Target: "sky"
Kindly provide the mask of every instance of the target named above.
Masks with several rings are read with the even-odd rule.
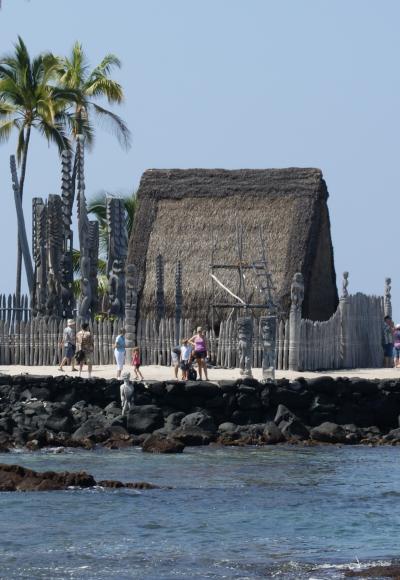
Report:
[[[137,188],[143,171],[150,168],[245,168],[320,167],[330,193],[329,204],[338,288],[343,270],[349,270],[349,291],[382,295],[385,277],[391,276],[394,314],[400,316],[400,285],[397,231],[399,217],[400,91],[400,2],[395,0],[3,0],[0,15],[0,54],[9,53],[20,34],[32,55],[45,51],[67,56],[76,40],[81,42],[93,67],[109,52],[121,58],[122,67],[114,76],[125,88],[125,104],[113,110],[124,118],[132,132],[132,148],[123,152],[114,136],[99,127],[94,150],[86,156],[86,191],[88,197],[101,190],[126,194]],[[0,146],[0,244],[1,293],[14,290],[16,221],[9,169],[9,155],[15,152],[15,138]],[[29,155],[24,196],[24,211],[31,216],[31,198],[60,192],[60,165],[55,147],[47,145],[41,136],[34,134]]]

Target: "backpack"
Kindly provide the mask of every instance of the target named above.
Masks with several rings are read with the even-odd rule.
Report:
[[[197,374],[196,370],[192,367],[191,367],[188,372],[188,380],[197,380]]]

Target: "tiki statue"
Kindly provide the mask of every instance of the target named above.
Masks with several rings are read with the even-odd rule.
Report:
[[[296,273],[293,278],[291,289],[291,308],[295,310],[301,310],[302,305],[304,297],[304,284],[303,275],[300,273]]]
[[[275,371],[276,349],[276,316],[263,316],[260,320],[262,344],[263,346],[262,371],[262,377],[263,381],[271,380],[275,380]]]
[[[238,336],[239,364],[240,374],[245,377],[252,377],[252,367],[251,363],[252,359],[252,349],[253,327],[252,319],[249,317],[239,317],[237,322]]]
[[[115,315],[122,319],[124,315],[125,289],[125,277],[123,265],[120,260],[114,260],[112,266],[112,270],[109,276],[109,286],[108,290],[110,302],[110,314]]]

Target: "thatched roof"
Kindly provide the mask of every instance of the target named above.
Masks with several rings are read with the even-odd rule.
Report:
[[[303,273],[305,281],[305,297],[302,315],[314,319],[326,319],[335,311],[338,301],[327,203],[328,191],[320,170],[304,168],[283,169],[253,170],[192,169],[186,170],[148,170],[143,174],[138,192],[138,205],[129,246],[128,263],[135,263],[139,273],[139,312],[141,316],[155,316],[155,260],[159,253],[163,254],[165,265],[165,284],[166,314],[173,317],[175,310],[175,263],[182,260],[184,316],[201,323],[210,322],[210,304],[212,297],[210,266],[212,258],[212,236],[216,242],[215,263],[237,263],[236,238],[236,223],[244,224],[244,259],[249,262],[260,259],[259,228],[261,224],[276,295],[286,313],[290,304],[290,287],[293,274],[298,271]],[[233,271],[219,271],[217,277],[233,291],[238,289],[238,277]],[[260,302],[260,293],[255,289],[256,278],[250,273],[246,280],[248,296],[253,301]],[[226,301],[229,297],[221,290],[216,299]]]

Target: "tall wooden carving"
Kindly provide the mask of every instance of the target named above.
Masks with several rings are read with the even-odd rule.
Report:
[[[47,209],[42,198],[33,198],[32,242],[34,265],[34,281],[31,301],[32,305],[33,316],[46,316],[47,283],[47,264],[46,245],[47,233],[46,229],[47,221]]]
[[[80,299],[79,315],[80,319],[86,321],[91,317],[92,309],[91,263],[90,250],[90,228],[87,214],[87,210],[85,194],[84,165],[84,141],[82,136],[78,134],[76,149],[77,177],[77,194],[78,216],[78,227],[80,247],[81,292]]]
[[[135,265],[129,263],[126,268],[126,284],[125,307],[125,328],[126,332],[125,336],[127,349],[136,346],[136,328],[137,306],[137,273]]]
[[[253,328],[252,317],[243,316],[245,317],[238,317],[237,321],[238,337],[239,367],[241,376],[248,377],[252,377],[252,367],[251,363],[252,359],[252,350]]]
[[[56,195],[49,195],[47,205],[47,288],[46,315],[59,318],[62,314],[61,295],[61,268],[63,244],[62,202],[60,196]]]
[[[302,310],[302,305],[304,298],[304,286],[303,275],[300,273],[296,273],[293,278],[291,289],[291,305],[289,319],[290,334],[289,351],[289,370],[298,371],[300,363],[300,333]]]
[[[108,252],[107,269],[109,280],[109,312],[123,319],[125,307],[125,264],[127,253],[128,242],[126,225],[124,201],[120,198],[113,198],[109,197],[106,201],[107,215],[108,241]]]
[[[62,177],[61,190],[62,212],[63,242],[61,262],[61,291],[62,313],[63,318],[70,318],[73,316],[74,306],[73,281],[73,265],[72,261],[73,241],[72,216],[74,196],[71,179],[71,153],[68,151],[62,151]]]
[[[277,318],[274,314],[270,316],[264,316],[260,318],[260,322],[262,345],[263,350],[262,353],[262,381],[275,380],[276,352],[276,328]]]

